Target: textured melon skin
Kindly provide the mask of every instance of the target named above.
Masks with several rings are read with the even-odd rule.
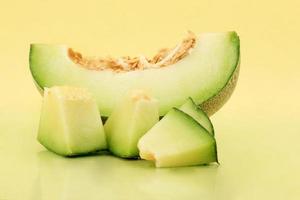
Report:
[[[71,61],[67,59],[66,53],[67,47],[62,45],[58,46],[52,45],[31,45],[30,56],[30,69],[34,79],[39,88],[50,87],[56,85],[70,85],[84,87],[88,88],[94,95],[103,116],[109,116],[114,108],[117,99],[122,98],[125,93],[132,89],[138,89],[149,90],[151,95],[159,101],[159,112],[160,116],[164,115],[173,107],[181,106],[190,95],[196,103],[202,107],[204,111],[211,115],[221,108],[230,97],[234,89],[237,80],[238,72],[238,66],[240,55],[239,39],[236,32],[200,34],[199,39],[200,51],[191,55],[172,65],[164,68],[127,72],[118,74],[111,72],[95,71],[84,69]],[[217,65],[221,66],[221,72],[216,72]]]
[[[228,82],[223,89],[219,91],[216,95],[205,101],[199,105],[204,112],[209,116],[211,116],[223,107],[224,104],[229,100],[233,93],[236,87],[239,75],[240,65],[240,60],[239,63],[233,74]]]

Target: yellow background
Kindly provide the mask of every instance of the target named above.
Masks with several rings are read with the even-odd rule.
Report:
[[[50,0],[2,1],[0,7],[0,181],[0,199],[10,200],[14,199],[71,199],[201,199],[296,199],[300,199],[300,158],[300,135],[300,97],[299,93],[300,79],[299,58],[300,30],[299,15],[300,1],[227,0],[222,1],[212,0],[203,1],[199,0],[169,1],[158,0],[146,1],[139,0],[131,1],[94,0],[74,1]],[[65,43],[89,55],[151,55],[159,48],[172,46],[180,41],[186,30],[191,30],[197,33],[202,32],[236,30],[240,36],[242,57],[240,78],[235,93],[227,104],[212,118],[215,127],[221,165],[217,167],[196,167],[173,169],[154,169],[150,163],[143,161],[127,161],[107,156],[98,156],[69,159],[61,158],[44,150],[35,139],[38,124],[41,98],[33,84],[28,65],[29,43]]]

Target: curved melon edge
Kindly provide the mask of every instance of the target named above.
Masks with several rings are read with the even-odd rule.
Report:
[[[240,67],[240,54],[239,57],[239,61],[236,68],[233,73],[229,80],[221,90],[214,96],[205,101],[199,105],[202,109],[208,116],[212,116],[214,114],[223,107],[224,104],[229,100],[233,93],[236,87],[239,75]]]

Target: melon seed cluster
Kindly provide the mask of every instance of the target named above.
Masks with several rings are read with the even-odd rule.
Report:
[[[175,47],[170,49],[166,48],[161,49],[156,55],[151,58],[147,58],[144,56],[134,57],[126,56],[119,58],[108,57],[104,58],[90,58],[82,56],[79,52],[77,52],[70,48],[68,51],[70,57],[72,61],[87,69],[92,70],[111,70],[117,72],[123,72],[137,70],[142,70],[152,68],[158,68],[167,66],[173,64],[177,62],[189,54],[192,49],[196,43],[196,37],[193,32],[189,31],[187,37],[179,44]]]

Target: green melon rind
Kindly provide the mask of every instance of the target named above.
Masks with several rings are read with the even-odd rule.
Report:
[[[196,118],[195,119],[193,115],[180,107],[178,109],[184,112],[192,117],[201,125],[210,133],[213,135],[214,135],[214,128],[212,123],[210,119],[206,113],[197,105],[195,103],[191,97],[189,97],[187,101],[186,103],[190,103],[188,101],[190,101],[193,107],[192,109],[197,113],[193,113],[193,114],[200,115],[201,120],[203,115],[203,118],[204,116],[206,122],[204,123],[206,123],[209,128],[208,128],[203,124],[201,124],[205,122],[203,122],[201,123],[200,119],[199,122]]]
[[[177,108],[172,108],[175,110],[182,113],[183,115],[194,123],[198,124],[201,128],[205,130],[210,137],[214,140],[215,143],[214,147],[216,148],[214,148],[215,152],[215,162],[219,164],[218,157],[217,145],[215,137],[208,132],[201,124],[189,115],[182,111]]]
[[[199,105],[204,112],[209,116],[211,116],[224,106],[224,104],[229,100],[233,93],[236,87],[239,75],[240,67],[240,58],[241,60],[240,53],[240,41],[238,36],[234,40],[238,47],[237,49],[238,57],[239,58],[237,61],[235,69],[232,74],[229,78],[227,82],[222,89],[218,91],[215,95],[204,101],[200,104]]]
[[[205,101],[199,105],[204,112],[209,116],[211,116],[223,107],[228,100],[229,100],[233,93],[236,87],[239,75],[239,73],[240,67],[238,63],[238,66],[230,79],[223,89],[219,91],[216,95]]]

